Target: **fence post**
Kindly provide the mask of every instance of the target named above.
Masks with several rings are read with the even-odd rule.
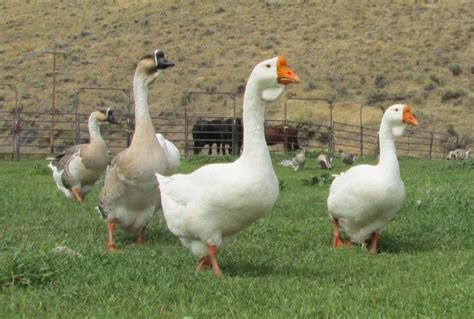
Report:
[[[287,129],[288,127],[285,123],[284,130],[284,145],[285,151],[289,151],[290,149],[289,145],[288,144],[288,134]],[[293,149],[293,147],[290,148]]]
[[[233,101],[233,113],[232,134],[232,154],[233,156],[237,156],[240,151],[239,144],[239,137],[240,139],[236,118],[236,99],[235,95],[231,94],[229,94]]]
[[[80,127],[78,109],[78,102],[80,91],[81,93],[83,89],[81,88],[75,93],[74,100],[73,104],[74,102],[75,115],[76,133],[75,141],[76,139],[76,144],[80,144]]]
[[[333,155],[334,153],[335,143],[335,139],[334,134],[335,136],[334,122],[330,122],[332,123],[328,126],[328,132],[329,136],[328,141],[328,154]]]
[[[429,153],[429,159],[432,160],[432,149],[433,145],[434,133],[432,132],[429,134],[431,135],[430,138]]]
[[[238,139],[239,139],[237,126],[237,122],[235,116],[233,117],[232,126],[232,139],[231,143],[232,147],[232,155],[235,156],[237,155],[238,149],[237,151],[238,145]],[[226,125],[225,123],[224,125]]]
[[[360,152],[362,158],[363,156],[363,134],[364,134],[363,130],[363,126],[361,124],[360,129]]]
[[[20,158],[20,128],[21,130],[20,123],[20,110],[16,108],[14,112],[14,117],[12,125],[13,136],[12,155],[12,160],[14,160],[18,161]]]
[[[188,122],[187,107],[188,95],[186,94],[185,98],[184,113],[185,131],[185,135],[184,144],[185,142],[184,149],[184,153],[186,159],[188,156],[188,146],[189,148],[188,139]]]

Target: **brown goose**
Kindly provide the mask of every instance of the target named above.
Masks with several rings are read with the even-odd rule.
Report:
[[[160,205],[160,194],[155,173],[165,174],[168,169],[168,162],[165,154],[156,137],[148,106],[148,87],[164,69],[175,65],[166,59],[164,52],[158,49],[152,53],[141,58],[137,65],[133,82],[135,105],[135,131],[130,146],[118,154],[108,166],[103,187],[99,199],[98,209],[103,218],[107,220],[109,237],[108,242],[108,251],[115,251],[115,244],[113,235],[116,225],[128,231],[140,233],[136,243],[143,244],[145,227]]]
[[[100,133],[100,125],[107,122],[114,124],[118,123],[113,116],[113,109],[110,109],[93,111],[89,117],[88,126],[90,138],[90,143],[77,145],[69,148],[62,154],[59,155],[47,166],[52,170],[54,179],[58,188],[69,198],[74,198],[77,202],[81,202],[97,181],[109,162],[109,158],[106,145]]]
[[[344,164],[349,165],[349,166],[353,164],[356,159],[356,157],[354,154],[350,153],[346,153],[341,149],[339,149],[338,152],[340,153],[341,159]]]

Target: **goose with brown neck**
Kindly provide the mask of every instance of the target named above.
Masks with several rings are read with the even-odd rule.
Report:
[[[200,258],[195,271],[210,267],[218,278],[222,276],[216,254],[232,241],[239,232],[263,216],[271,210],[278,196],[279,184],[273,169],[264,133],[264,111],[266,102],[274,101],[280,97],[289,83],[299,83],[299,78],[287,65],[286,59],[281,56],[257,64],[253,70],[247,83],[244,96],[243,115],[244,134],[243,141],[243,152],[239,159],[231,163],[206,165],[189,174],[179,174],[168,177],[157,174],[161,191],[163,211],[168,227],[193,254]]]
[[[405,198],[405,188],[400,176],[400,170],[395,145],[395,137],[402,135],[407,125],[418,125],[418,122],[407,105],[396,104],[388,108],[384,114],[381,123],[379,133],[380,157],[378,165],[359,165],[353,167],[343,174],[339,176],[332,182],[327,203],[330,217],[333,224],[333,239],[332,244],[334,249],[355,243],[361,243],[365,248],[365,241],[371,238],[370,252],[375,255],[377,248],[377,244],[382,230],[393,218],[401,206]],[[344,230],[350,238],[350,242],[344,242],[340,235],[340,227]]]
[[[54,180],[59,190],[63,192],[68,198],[72,198],[81,203],[89,191],[90,192],[109,162],[109,158],[106,145],[100,133],[100,126],[105,123],[118,124],[113,115],[113,110],[109,108],[94,111],[90,114],[88,122],[88,127],[90,139],[90,143],[77,145],[69,148],[63,153],[57,156],[48,166],[52,171]]]
[[[131,232],[140,232],[136,243],[141,244],[144,240],[145,227],[160,205],[160,193],[154,173],[166,174],[168,167],[168,162],[165,154],[156,137],[148,106],[148,88],[162,71],[175,65],[173,62],[167,60],[163,51],[157,49],[152,53],[141,58],[137,65],[133,81],[133,88],[135,103],[135,131],[130,146],[115,157],[107,169],[104,185],[100,194],[98,209],[103,218],[107,220],[109,238],[107,247],[109,251],[115,251],[114,231],[117,226]]]

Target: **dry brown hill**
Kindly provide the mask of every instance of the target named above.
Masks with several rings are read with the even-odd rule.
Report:
[[[150,100],[155,115],[161,110],[182,110],[184,92],[192,91],[222,91],[241,92],[252,67],[259,61],[283,53],[304,82],[290,91],[299,97],[332,97],[336,100],[334,119],[341,122],[359,123],[359,105],[370,97],[420,92],[417,96],[408,100],[423,124],[422,128],[445,132],[450,124],[461,134],[474,136],[474,18],[474,0],[439,1],[435,0],[389,0],[355,1],[349,0],[303,1],[178,1],[71,1],[17,1],[5,0],[0,3],[0,83],[15,83],[21,94],[21,103],[25,109],[50,109],[51,101],[53,55],[47,52],[55,48],[67,52],[63,57],[58,55],[57,89],[56,94],[58,110],[72,109],[72,98],[80,87],[118,87],[130,89],[135,64],[138,58],[156,48],[163,49],[176,66],[162,75],[152,89]],[[309,103],[293,103],[288,116],[294,119],[308,119],[317,122],[328,115],[311,107]],[[126,99],[117,93],[104,94],[88,93],[81,96],[81,103],[88,105],[124,103]],[[199,104],[199,108],[217,114],[230,115],[229,106],[219,102],[218,106]],[[12,96],[8,90],[0,87],[0,101],[5,109],[12,107]],[[269,117],[279,117],[283,110],[281,101],[268,110]],[[367,115],[367,123],[376,125],[378,114]]]

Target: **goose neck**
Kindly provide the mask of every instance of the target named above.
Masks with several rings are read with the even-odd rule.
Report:
[[[137,72],[136,71],[133,83],[134,96],[135,106],[135,128],[134,137],[131,143],[137,137],[145,135],[150,135],[150,136],[155,134],[152,122],[149,111],[148,102],[148,88],[145,76]]]
[[[88,121],[88,129],[91,143],[95,141],[103,141],[103,139],[100,132],[100,126],[97,120],[94,115],[91,114]]]
[[[251,77],[248,82],[244,96],[243,115],[243,150],[242,157],[247,157],[251,156],[253,158],[256,156],[264,157],[269,159],[268,149],[266,143],[264,131],[264,110],[265,104],[261,97],[261,90],[253,83]]]
[[[380,155],[379,166],[386,168],[391,172],[398,175],[400,174],[398,160],[396,152],[395,139],[390,126],[382,120],[379,133],[379,137]]]

